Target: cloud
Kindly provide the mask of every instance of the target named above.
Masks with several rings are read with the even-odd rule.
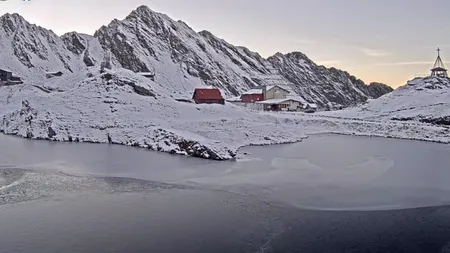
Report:
[[[372,57],[382,57],[390,55],[389,53],[383,50],[374,49],[364,48],[360,48],[359,50],[366,55]]]
[[[314,40],[303,39],[291,38],[290,38],[282,38],[281,40],[283,41],[296,43],[301,44],[314,44],[318,42]]]
[[[317,61],[317,64],[320,65],[328,66],[333,65],[337,65],[343,62],[339,60],[325,60],[323,61]]]
[[[435,62],[425,61],[414,61],[412,62],[399,62],[383,63],[375,64],[378,66],[402,66],[419,65],[433,65],[434,63]]]
[[[383,63],[375,64],[378,66],[403,66],[420,65],[431,65],[431,66],[436,62],[432,61],[415,61],[411,62],[397,62],[387,63]],[[449,64],[450,62],[444,62],[444,64]]]

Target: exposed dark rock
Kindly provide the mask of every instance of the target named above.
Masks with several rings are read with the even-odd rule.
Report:
[[[276,70],[285,78],[295,85],[290,85],[295,92],[301,95],[310,102],[316,103],[323,107],[331,106],[334,110],[344,106],[351,106],[365,102],[369,98],[376,98],[389,92],[393,89],[383,84],[375,83],[371,85],[367,85],[361,80],[351,75],[347,72],[334,68],[327,68],[323,66],[318,66],[305,55],[299,52],[284,54],[278,53],[267,60],[272,63]]]
[[[86,43],[83,38],[80,37],[77,33],[73,32],[65,34],[61,37],[68,50],[77,55],[81,55],[86,49],[85,43]]]
[[[95,60],[88,55],[90,54],[85,53],[83,59],[83,61],[87,67],[90,67],[95,66]]]
[[[422,123],[424,123],[442,126],[450,126],[450,116],[438,117],[423,117],[419,116],[417,117],[397,117],[391,118],[391,120],[402,121],[418,121]]]
[[[51,140],[54,136],[58,135],[57,134],[53,129],[52,127],[48,127],[48,136]]]
[[[13,54],[27,68],[46,68],[42,66],[34,66],[36,58],[45,61],[56,59],[61,63],[58,71],[64,68],[72,72],[79,67],[80,63],[88,67],[100,65],[101,70],[121,67],[137,72],[152,72],[161,65],[175,64],[183,76],[197,78],[205,84],[220,88],[230,95],[238,95],[244,91],[259,86],[278,84],[287,86],[311,103],[316,103],[323,107],[335,109],[362,103],[369,98],[376,98],[392,90],[390,87],[377,83],[367,84],[344,71],[317,65],[305,55],[299,52],[284,54],[279,53],[266,59],[244,47],[233,45],[207,31],[196,32],[182,21],[175,21],[163,14],[155,12],[142,5],[121,21],[115,20],[97,30],[94,37],[72,32],[59,37],[51,31],[29,23],[17,14],[6,14],[0,18],[0,29],[11,46]],[[131,85],[137,94],[153,97],[151,90]],[[103,48],[102,54],[92,56],[89,49],[99,46]],[[103,55],[103,59],[97,59],[98,55]],[[435,86],[430,85],[429,90]]]
[[[372,82],[367,87],[367,91],[370,97],[373,98],[378,98],[384,95],[393,91],[394,89],[391,87],[382,83]]]
[[[146,88],[135,84],[136,83],[130,83],[129,85],[133,87],[134,91],[138,94],[143,96],[147,96],[156,97],[156,96],[153,92]]]
[[[430,118],[424,118],[419,120],[420,122],[432,124],[437,125],[441,125],[450,126],[450,116],[445,116],[447,117]]]
[[[199,143],[194,141],[182,140],[177,143],[180,149],[181,150],[185,151],[191,156],[201,158],[206,158],[214,160],[225,160],[219,156],[214,152],[210,149],[203,145]]]

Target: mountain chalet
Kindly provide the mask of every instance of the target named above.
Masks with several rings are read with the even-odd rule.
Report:
[[[225,104],[225,100],[222,95],[219,89],[215,88],[196,88],[194,91],[193,98],[192,98],[195,102],[197,104],[220,104],[224,105]]]
[[[228,102],[232,103],[252,109],[270,111],[303,111],[312,112],[316,110],[317,106],[314,104],[309,103],[301,97],[295,94],[289,88],[278,85],[273,85],[271,86],[266,86],[254,88],[248,91],[243,93],[240,97],[228,100]]]
[[[12,85],[21,84],[23,83],[20,77],[17,77],[13,75],[12,71],[7,70],[3,69],[0,69],[0,86]]]

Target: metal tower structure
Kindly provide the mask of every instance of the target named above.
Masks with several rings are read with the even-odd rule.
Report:
[[[431,70],[431,76],[436,77],[448,77],[447,70],[445,67],[443,62],[440,56],[440,52],[441,50],[439,47],[437,50],[438,54],[438,56],[434,65],[434,66]]]

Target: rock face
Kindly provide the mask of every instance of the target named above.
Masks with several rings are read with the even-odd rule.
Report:
[[[228,96],[234,96],[256,86],[267,85],[286,85],[308,101],[324,107],[344,107],[364,102],[369,98],[376,98],[392,90],[388,86],[376,83],[368,85],[344,71],[318,66],[303,54],[296,52],[284,55],[280,53],[266,59],[244,47],[235,46],[215,36],[208,31],[196,32],[182,21],[175,21],[163,14],[154,12],[144,5],[135,10],[123,20],[114,20],[109,24],[100,28],[93,36],[72,32],[59,37],[51,31],[30,24],[17,14],[6,14],[0,18],[0,68],[10,69],[26,80],[31,81],[44,77],[46,71],[62,71],[69,74],[91,68],[107,67],[112,68],[123,68],[136,72],[150,72],[155,74],[155,85],[162,87],[165,94],[175,96],[190,92],[195,87],[207,85],[218,87]]]
[[[53,67],[58,67],[58,70],[72,72],[75,64],[74,60],[62,41],[57,35],[50,31],[38,26],[30,24],[17,14],[6,14],[0,17],[0,67],[5,67],[13,71],[19,71],[23,75],[27,75],[26,69],[34,69],[38,72],[44,73],[47,71],[53,71]]]
[[[96,39],[89,35],[81,34],[74,32],[69,32],[71,33],[64,34],[61,38],[69,51],[70,51],[81,59],[86,66],[86,67],[90,67],[98,65],[99,61],[103,58],[103,54],[101,46]]]
[[[393,90],[389,86],[380,84],[367,85],[362,81],[344,71],[333,68],[327,68],[323,66],[318,66],[305,55],[299,52],[294,52],[284,55],[279,53],[269,58],[268,59],[282,76],[290,82],[294,91],[303,96],[306,100],[315,102],[320,105],[324,106],[329,104],[333,106],[346,106],[355,105],[363,102],[370,98],[377,98]]]
[[[367,87],[367,91],[371,98],[378,98],[384,95],[393,91],[393,88],[387,85],[381,83],[375,82],[371,82]]]

